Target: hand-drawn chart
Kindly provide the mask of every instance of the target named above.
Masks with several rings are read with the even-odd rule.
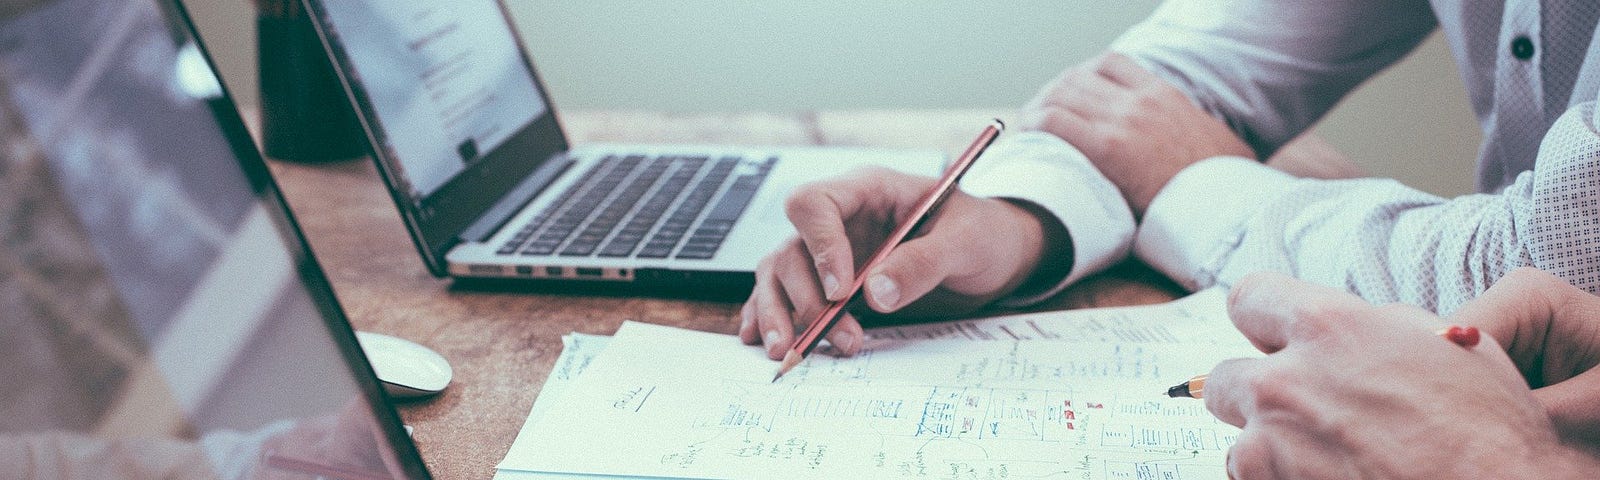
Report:
[[[1070,342],[876,339],[864,353],[848,360],[815,355],[775,384],[770,382],[772,365],[760,351],[724,336],[642,324],[627,324],[605,350],[526,431],[539,432],[536,438],[520,438],[500,467],[508,470],[712,478],[1161,478],[1223,478],[1223,455],[1238,431],[1214,419],[1199,401],[1159,398],[1169,384],[1205,370],[1221,359],[1254,353],[1247,344],[1175,343],[1156,346],[1135,342]]]

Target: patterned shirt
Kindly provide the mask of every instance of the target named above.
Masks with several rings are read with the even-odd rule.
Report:
[[[1112,45],[1188,93],[1196,103],[1232,126],[1263,158],[1316,122],[1352,88],[1408,53],[1436,28],[1440,28],[1455,54],[1473,106],[1485,133],[1477,175],[1481,193],[1447,200],[1383,179],[1323,180],[1293,178],[1249,160],[1223,157],[1205,160],[1181,172],[1157,196],[1130,241],[1136,255],[1189,288],[1226,284],[1252,271],[1274,270],[1349,290],[1375,302],[1405,302],[1448,314],[1514,268],[1533,265],[1591,292],[1600,292],[1600,138],[1595,103],[1600,93],[1600,45],[1594,44],[1600,2],[1585,0],[1424,1],[1330,0],[1284,2],[1273,0],[1171,0]],[[1102,205],[1066,204],[1063,193],[1007,186],[995,178],[1022,172],[1013,163],[1081,173],[1082,155],[1059,141],[1053,149],[1037,148],[1051,141],[1023,134],[1013,140],[1035,146],[1031,153],[998,160],[974,182],[977,194],[1033,200],[1053,212],[1072,233],[1074,245],[1113,245],[1109,248],[1077,248],[1072,281],[1127,251],[1119,234],[1133,219],[1080,213],[1106,211]],[[1078,174],[1079,183],[1103,188],[1104,177]]]

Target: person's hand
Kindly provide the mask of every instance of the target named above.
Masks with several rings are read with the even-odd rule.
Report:
[[[1460,308],[1451,318],[1454,323],[1476,326],[1489,335],[1500,340],[1528,383],[1535,388],[1533,395],[1541,403],[1565,441],[1600,453],[1600,369],[1594,368],[1600,361],[1600,298],[1570,285],[1554,275],[1532,268],[1521,268],[1501,278],[1481,296]]]
[[[802,186],[786,201],[786,211],[798,234],[763,260],[757,268],[755,288],[741,311],[740,339],[750,345],[765,343],[771,359],[781,359],[794,336],[795,324],[808,325],[829,301],[844,298],[857,275],[866,275],[865,304],[877,312],[954,314],[972,310],[1016,288],[1031,275],[1048,247],[1045,236],[1052,226],[1059,231],[1060,223],[1008,201],[974,197],[957,190],[947,199],[933,221],[923,227],[925,234],[899,245],[875,271],[856,272],[937,180],[933,178],[910,175],[883,168],[874,168]],[[854,355],[861,346],[864,332],[854,316],[847,313],[826,337],[839,355]],[[1065,243],[1064,230],[1052,237]]]
[[[1590,478],[1600,462],[1562,445],[1554,427],[1512,363],[1489,334],[1476,347],[1464,348],[1434,334],[1442,324],[1438,317],[1418,308],[1396,305],[1376,307],[1346,293],[1277,274],[1255,274],[1235,285],[1228,308],[1235,324],[1267,357],[1224,361],[1212,371],[1205,387],[1205,406],[1223,421],[1243,428],[1228,456],[1228,473],[1235,479],[1400,478]]]
[[[1081,150],[1099,170],[1120,189],[1136,218],[1140,218],[1160,189],[1183,168],[1210,157],[1226,155],[1254,158],[1254,152],[1225,124],[1194,105],[1185,94],[1121,54],[1109,52],[1067,70],[1043,88],[1021,112],[1020,127],[1054,134]]]

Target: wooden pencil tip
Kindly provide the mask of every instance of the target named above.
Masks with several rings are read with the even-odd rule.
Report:
[[[786,354],[780,365],[778,370],[772,381],[774,383],[785,374],[803,360],[803,356],[798,354],[793,350],[789,350]]]

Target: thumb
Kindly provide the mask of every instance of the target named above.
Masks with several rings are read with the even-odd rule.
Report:
[[[1538,378],[1539,359],[1544,356],[1546,334],[1556,313],[1544,290],[1550,287],[1549,280],[1561,281],[1539,271],[1531,269],[1518,269],[1503,277],[1477,298],[1463,305],[1450,317],[1452,322],[1465,326],[1474,326],[1500,343],[1521,372],[1532,381]]]
[[[1591,369],[1583,373],[1556,384],[1534,390],[1533,395],[1543,407],[1565,443],[1574,444],[1600,445],[1600,397],[1595,396],[1594,392],[1600,391],[1600,369]]]
[[[906,242],[895,248],[879,265],[864,273],[866,277],[865,288],[867,301],[870,307],[881,313],[890,313],[928,294],[948,277],[950,268],[949,241],[940,239],[938,235],[927,235]]]

